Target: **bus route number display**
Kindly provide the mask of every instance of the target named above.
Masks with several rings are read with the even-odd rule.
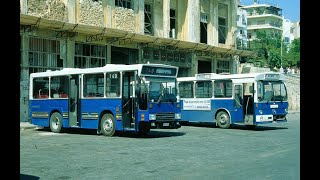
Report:
[[[141,74],[148,75],[152,75],[169,76],[176,76],[177,69],[175,68],[158,67],[144,66],[143,65],[141,72]]]

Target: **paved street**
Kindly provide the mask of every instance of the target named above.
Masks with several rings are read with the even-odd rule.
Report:
[[[259,126],[254,130],[249,130],[242,126],[237,126],[230,129],[221,129],[209,124],[195,124],[183,126],[179,129],[171,130],[151,130],[150,134],[143,136],[128,133],[124,134],[119,134],[113,137],[106,137],[102,135],[96,135],[95,131],[87,130],[70,130],[64,133],[55,134],[43,129],[20,129],[20,171],[21,179],[31,178],[36,179],[132,179],[180,179],[201,180],[205,179],[260,180],[270,179],[275,180],[295,180],[300,179],[300,113],[293,113],[288,115],[288,122],[280,124],[272,124]]]

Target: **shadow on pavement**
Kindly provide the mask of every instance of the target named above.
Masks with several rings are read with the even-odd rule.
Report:
[[[39,177],[30,175],[22,174],[20,174],[20,179],[23,180],[36,180],[41,179]]]
[[[160,138],[169,137],[182,136],[186,134],[187,133],[177,132],[172,132],[168,131],[164,132],[150,130],[150,132],[148,134],[142,135],[132,132],[119,132],[117,136],[121,137],[136,138]]]
[[[145,135],[142,135],[135,132],[129,132],[115,131],[117,132],[113,135],[116,136],[120,137],[139,138],[158,138],[167,137],[180,136],[185,135],[185,133],[177,132],[170,132],[170,130],[163,132],[165,131],[154,131],[152,128],[149,133]],[[83,129],[67,128],[69,129],[64,129],[62,133],[69,134],[87,135],[104,136],[101,134],[97,135],[97,130],[89,129]],[[50,128],[41,128],[36,130],[39,131],[47,132],[51,133],[51,132]]]
[[[287,127],[283,127],[265,126],[255,126],[237,125],[233,125],[228,129],[250,130],[255,131],[278,130],[283,129],[288,129]],[[183,125],[184,126],[203,127],[210,128],[217,128],[221,129],[219,127],[215,125],[215,123],[206,122],[208,123],[201,122],[189,122]]]
[[[286,127],[282,127],[266,126],[254,126],[238,125],[233,125],[230,129],[248,130],[255,131],[259,131],[274,130],[289,129]]]

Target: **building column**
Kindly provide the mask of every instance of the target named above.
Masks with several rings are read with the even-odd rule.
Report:
[[[115,1],[113,0],[102,0],[103,9],[104,21],[104,27],[111,28],[113,27],[112,23],[113,11],[115,7]]]
[[[107,45],[106,50],[107,51],[106,54],[107,55],[106,60],[106,64],[111,64],[111,45]]]
[[[213,17],[212,15],[211,18],[212,16],[213,30],[213,40],[212,45],[218,47],[219,42],[218,35],[218,27],[219,29],[218,20],[218,0],[210,0],[210,13],[212,8]]]
[[[68,18],[68,22],[71,23],[76,23],[76,0],[68,0],[67,3]]]
[[[136,24],[135,22],[136,29],[136,33],[143,34],[144,34],[144,0],[140,0],[138,1],[134,1],[134,10],[136,17]]]
[[[212,61],[213,62],[213,66],[212,71],[214,73],[216,73],[217,67],[217,60],[218,62],[216,55],[215,56]]]
[[[191,75],[192,77],[196,75],[195,74],[199,73],[198,72],[198,58],[195,53],[192,53],[191,55],[191,59],[192,65],[190,71],[191,71]]]
[[[169,38],[170,26],[170,0],[163,0],[163,19],[162,17],[163,23],[163,37],[165,38]]]
[[[187,23],[186,12],[187,6],[185,1],[177,0],[176,3],[176,15],[177,25],[176,29],[177,35],[177,39],[182,40],[186,40],[185,34],[187,34]]]
[[[187,3],[187,22],[188,20],[187,27],[187,33],[186,35],[187,39],[185,40],[197,43],[201,42],[200,41],[200,0],[188,0]]]
[[[21,49],[21,59],[20,86],[20,120],[21,122],[25,122],[29,121],[29,74],[29,37],[27,33],[23,33],[21,36],[21,45],[20,43]]]
[[[208,21],[207,36],[208,40],[207,44],[210,45],[214,45],[214,24],[215,26],[214,21],[215,17],[214,10],[214,3],[213,1],[215,0],[210,0],[209,3],[209,14],[208,19],[209,23]]]
[[[163,9],[164,5],[164,2],[162,1],[154,0],[152,6],[152,26],[154,34],[154,36],[159,37],[164,37],[164,19],[165,13]],[[166,1],[168,0],[164,0]]]
[[[27,0],[20,0],[20,5],[21,7],[20,8],[21,14],[29,14],[27,13],[28,11]]]
[[[77,25],[80,21],[80,0],[74,0],[75,2],[75,23],[77,23]]]
[[[235,48],[236,40],[235,42],[236,36],[237,24],[236,20],[237,16],[237,0],[232,0],[230,1],[229,16],[228,20],[230,23],[228,24],[230,24],[228,28],[230,28],[230,32],[229,30],[227,38],[229,39],[227,43],[228,43],[228,47],[233,48]]]
[[[66,42],[66,67],[73,67],[71,68],[75,67],[75,63],[74,65],[75,59],[74,61],[75,57],[74,59],[75,51],[75,41],[70,39],[67,39]]]

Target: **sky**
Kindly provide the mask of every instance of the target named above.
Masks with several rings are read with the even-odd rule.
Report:
[[[258,0],[256,1],[260,4],[265,4],[278,5],[278,7],[282,9],[282,15],[283,15],[285,19],[289,19],[291,22],[295,22],[300,21],[300,0]],[[253,4],[253,0],[240,0],[242,6],[243,5],[249,5]]]

